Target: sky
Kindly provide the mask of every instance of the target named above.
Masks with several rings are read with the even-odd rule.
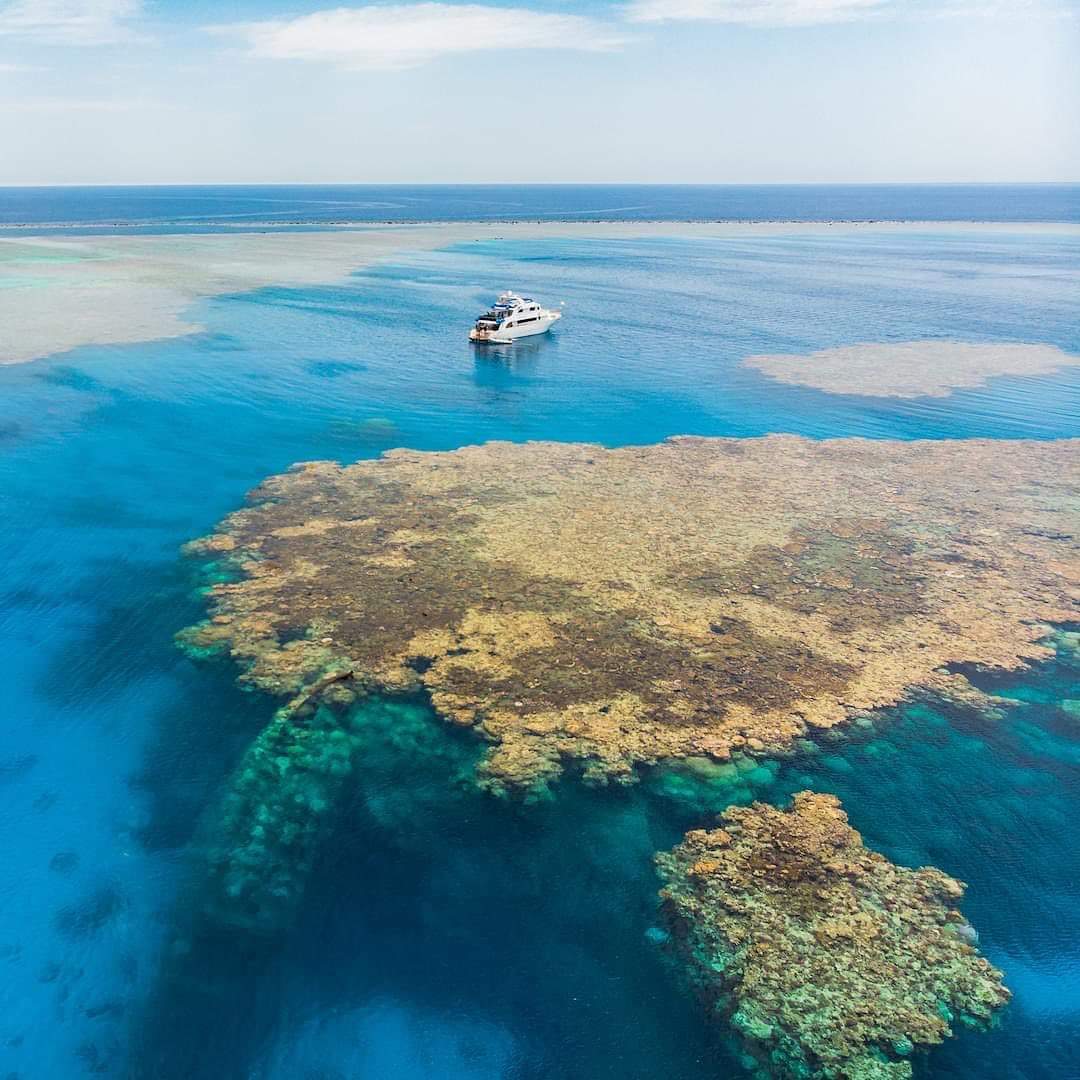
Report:
[[[0,0],[0,184],[584,182],[726,183],[1080,181],[1080,0],[513,0],[353,3],[313,0]]]

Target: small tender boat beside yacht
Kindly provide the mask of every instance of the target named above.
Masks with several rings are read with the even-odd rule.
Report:
[[[533,299],[519,296],[512,292],[504,292],[490,309],[479,317],[469,335],[471,341],[482,343],[507,344],[518,338],[530,336],[547,332],[562,315],[560,310],[546,309]]]

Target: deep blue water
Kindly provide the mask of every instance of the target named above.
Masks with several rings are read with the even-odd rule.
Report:
[[[795,221],[860,220],[1043,222],[1080,222],[1080,184],[799,184],[795,185],[361,185],[0,188],[0,225],[135,226],[186,230],[215,225],[413,221],[467,221],[530,219],[606,220],[769,220]]]
[[[997,1032],[956,1038],[922,1066],[922,1077],[1056,1080],[1076,1073],[1072,1050],[1080,1036],[1080,845],[1080,731],[1060,702],[1080,698],[1080,674],[1064,661],[986,684],[1025,703],[994,724],[919,706],[725,790],[658,773],[630,791],[593,792],[567,781],[549,804],[513,808],[472,794],[458,782],[476,750],[416,703],[365,705],[370,744],[363,767],[313,870],[295,928],[279,939],[202,941],[187,957],[164,953],[192,889],[191,841],[212,826],[220,787],[274,704],[236,689],[229,665],[194,666],[173,647],[172,634],[201,615],[197,569],[177,557],[180,544],[205,532],[261,478],[300,459],[369,457],[392,445],[442,449],[491,438],[591,439],[612,445],[655,441],[670,434],[1049,438],[1080,435],[1080,368],[1042,379],[1006,379],[943,399],[877,401],[784,387],[736,365],[747,354],[926,336],[1046,342],[1080,353],[1080,244],[1070,236],[925,232],[712,240],[492,242],[412,256],[331,287],[265,290],[203,302],[196,314],[207,332],[169,341],[89,349],[0,371],[0,710],[7,722],[0,762],[0,1077],[380,1078],[713,1080],[744,1075],[644,934],[656,918],[652,855],[732,799],[779,798],[803,785],[838,792],[868,843],[905,864],[932,863],[970,883],[965,909],[1017,995]],[[568,307],[552,336],[502,352],[474,353],[462,330],[493,293],[511,284]]]

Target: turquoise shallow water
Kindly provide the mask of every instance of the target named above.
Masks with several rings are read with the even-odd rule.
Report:
[[[330,288],[264,290],[202,304],[206,333],[173,341],[88,350],[0,371],[0,657],[7,736],[0,758],[0,815],[8,841],[0,854],[0,1076],[413,1077],[736,1077],[743,1074],[644,936],[655,916],[651,855],[733,797],[781,797],[803,785],[837,791],[869,843],[903,863],[931,862],[971,883],[966,910],[1017,996],[998,1032],[960,1038],[928,1060],[923,1076],[1067,1077],[1080,1027],[1080,864],[1070,825],[1080,813],[1080,739],[1060,701],[1080,697],[1077,672],[1062,663],[988,684],[1027,703],[997,724],[919,708],[720,793],[656,775],[629,792],[592,792],[564,783],[550,805],[515,809],[470,795],[455,781],[475,750],[416,705],[370,705],[368,761],[316,863],[294,931],[275,941],[220,940],[183,961],[161,955],[189,887],[187,847],[244,747],[270,716],[271,703],[236,690],[228,666],[195,667],[173,648],[172,633],[200,616],[195,568],[177,559],[178,545],[205,531],[263,476],[305,458],[356,459],[395,445],[442,449],[491,438],[649,442],[675,433],[923,438],[1080,436],[1080,367],[1042,379],[1008,379],[943,399],[882,402],[781,386],[736,365],[743,355],[929,336],[1047,342],[1080,353],[1080,247],[1073,237],[925,232],[703,241],[486,243],[406,258]],[[462,330],[495,291],[512,285],[569,306],[556,334],[505,353],[473,353]]]

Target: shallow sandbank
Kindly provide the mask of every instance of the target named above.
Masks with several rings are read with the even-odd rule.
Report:
[[[375,261],[412,251],[490,239],[710,237],[825,235],[905,230],[1027,232],[1080,234],[1080,227],[1065,225],[979,225],[970,223],[586,222],[499,222],[355,227],[311,232],[226,233],[164,236],[111,235],[47,237],[20,234],[19,230],[0,230],[0,364],[26,361],[91,344],[121,344],[190,334],[201,329],[191,313],[192,306],[203,297],[246,291],[270,285],[330,284]]]
[[[273,284],[296,285],[336,282],[366,264],[411,248],[437,247],[464,238],[438,227],[431,229],[315,233],[223,234],[188,236],[116,236],[88,238],[0,237],[0,363],[17,363],[91,344],[119,344],[186,335],[202,329],[188,311],[202,297],[248,291]]]
[[[779,382],[810,387],[831,393],[894,398],[946,397],[955,389],[979,387],[995,376],[1044,376],[1080,363],[1080,357],[1047,344],[1009,343],[968,343],[938,339],[891,343],[866,343],[827,349],[803,355],[785,354],[751,356],[742,362]]]

